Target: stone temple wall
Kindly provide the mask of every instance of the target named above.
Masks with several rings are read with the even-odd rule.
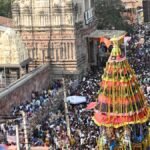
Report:
[[[32,91],[40,91],[44,88],[47,88],[49,84],[50,80],[50,72],[49,65],[45,65],[36,69],[35,71],[28,74],[24,76],[15,83],[7,88],[8,89],[3,90],[0,94],[0,114],[7,114],[11,109],[14,105],[17,105],[21,103],[26,101],[26,100],[30,101],[31,99],[31,95]]]

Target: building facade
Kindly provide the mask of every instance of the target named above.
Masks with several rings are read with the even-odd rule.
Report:
[[[144,22],[149,23],[150,21],[150,0],[143,0],[143,4],[144,16]]]
[[[130,24],[137,23],[142,21],[141,14],[142,14],[141,10],[142,6],[142,0],[122,0],[122,2],[125,8],[125,10],[123,14],[123,15],[128,23]]]
[[[28,53],[29,57],[33,59],[33,65],[43,64],[49,62],[54,74],[76,74],[80,74],[87,71],[88,65],[88,58],[87,41],[85,37],[93,31],[95,30],[96,25],[94,15],[94,0],[15,0],[12,5],[12,10],[13,18],[15,25],[15,29],[20,33],[25,44],[28,49]]]
[[[29,58],[28,55],[27,50],[24,45],[24,44],[21,39],[19,33],[15,33],[17,32],[11,28],[3,26],[0,26],[0,89],[7,86],[8,85],[18,79],[23,75],[27,73],[28,71]]]

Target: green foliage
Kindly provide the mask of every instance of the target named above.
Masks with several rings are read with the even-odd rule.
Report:
[[[0,16],[11,17],[11,0],[0,0]]]
[[[128,25],[128,23],[124,21],[124,20],[121,14],[124,10],[124,8],[122,4],[121,0],[96,0],[96,8],[95,10],[98,23],[98,24],[97,28],[100,29],[110,29],[123,30],[130,31],[128,30],[132,29],[130,25]]]

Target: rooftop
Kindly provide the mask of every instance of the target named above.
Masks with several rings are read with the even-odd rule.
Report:
[[[0,24],[1,26],[12,27],[13,26],[13,22],[11,18],[7,18],[7,17],[0,16]]]
[[[89,35],[87,36],[90,38],[97,38],[104,37],[110,39],[114,37],[115,36],[116,37],[120,37],[126,35],[126,32],[121,30],[97,30],[93,32]]]

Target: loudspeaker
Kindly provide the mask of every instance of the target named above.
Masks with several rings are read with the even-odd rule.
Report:
[[[143,6],[144,18],[144,22],[150,22],[150,0],[143,0]]]

